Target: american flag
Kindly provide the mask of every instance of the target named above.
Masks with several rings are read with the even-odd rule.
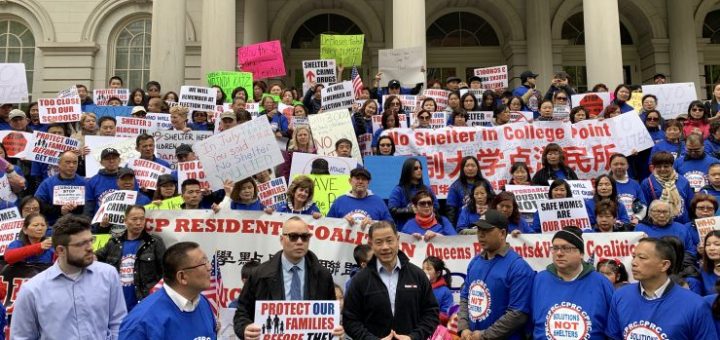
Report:
[[[214,254],[211,263],[211,285],[201,293],[203,295],[207,298],[211,308],[216,317],[219,316],[219,312],[220,308],[227,308],[227,300],[222,293],[224,287],[220,268],[216,260],[216,256]],[[164,280],[162,278],[150,291],[151,294],[162,288],[164,284]]]
[[[353,88],[354,90],[356,100],[360,97],[362,91],[363,85],[362,79],[361,78],[358,72],[357,67],[353,66],[351,73],[351,79]]]

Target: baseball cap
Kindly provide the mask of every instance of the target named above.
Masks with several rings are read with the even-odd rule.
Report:
[[[118,150],[114,148],[105,148],[101,153],[101,159],[103,159],[111,155],[121,156]]]
[[[502,214],[497,210],[490,209],[485,212],[485,217],[471,224],[478,229],[484,229],[486,230],[494,228],[504,229],[507,230],[509,223],[508,219]]]
[[[660,73],[656,74],[653,77],[653,79],[657,79],[659,78],[666,79],[666,76],[664,74]]]
[[[478,76],[472,75],[474,76],[469,77],[468,79],[468,83],[472,83],[474,81],[482,82],[482,79]]]
[[[192,148],[190,145],[186,144],[182,144],[178,146],[177,146],[175,151],[176,157],[182,155],[186,155],[193,152]]]
[[[371,175],[369,171],[364,168],[356,168],[352,170],[351,169],[350,176],[351,178],[356,177],[364,177],[368,180],[371,180]]]
[[[133,169],[127,168],[128,167],[123,167],[118,170],[118,178],[121,178],[128,175],[135,176]]]
[[[234,121],[238,120],[237,119],[236,115],[233,111],[229,110],[228,111],[224,111],[220,116],[220,120],[227,118],[231,118]]]
[[[388,88],[400,88],[401,86],[400,82],[398,80],[392,79],[394,80],[389,81],[388,86]]]
[[[446,83],[455,82],[453,81],[461,82],[461,79],[459,77],[453,76],[451,76],[446,79]]]
[[[131,111],[132,116],[133,115],[141,113],[143,114],[147,114],[147,113],[146,109],[142,106],[134,106]]]
[[[522,83],[523,81],[523,83],[528,80],[526,79],[531,77],[533,78],[536,78],[540,75],[538,74],[533,72],[529,70],[521,73],[520,78]]]
[[[165,184],[171,183],[175,183],[175,180],[173,176],[169,174],[159,175],[157,182],[157,187],[159,187]]]
[[[27,118],[25,112],[19,109],[14,109],[12,110],[11,110],[8,117],[11,119],[19,117],[23,118]]]

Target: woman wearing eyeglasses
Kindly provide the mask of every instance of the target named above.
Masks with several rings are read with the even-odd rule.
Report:
[[[432,113],[425,110],[419,110],[421,111],[417,112],[415,121],[414,128],[429,129],[431,128]]]
[[[691,221],[685,224],[685,228],[689,231],[689,235],[691,239],[691,248],[686,250],[692,254],[697,254],[701,252],[697,248],[702,248],[702,244],[700,244],[700,240],[696,223],[696,219],[706,218],[715,216],[719,205],[718,201],[714,196],[700,192],[693,197],[693,198],[690,204],[689,215]]]
[[[416,216],[406,222],[400,231],[404,233],[413,235],[417,239],[423,239],[427,241],[439,235],[456,235],[457,233],[448,219],[435,213],[435,207],[434,209],[435,200],[432,194],[425,190],[420,190],[412,197],[412,206]]]
[[[688,108],[688,118],[683,125],[683,131],[686,137],[693,133],[701,133],[704,139],[708,137],[709,133],[709,113],[704,103],[698,100],[691,102]]]
[[[640,117],[643,122],[644,123],[645,123],[648,112],[655,110],[656,110],[657,106],[657,98],[655,95],[651,94],[647,94],[642,97],[641,104],[642,102],[642,108],[640,113]]]
[[[389,197],[388,203],[388,207],[393,218],[396,226],[404,226],[407,221],[415,215],[412,204],[411,199],[418,191],[423,190],[432,193],[435,210],[440,208],[437,200],[429,187],[424,184],[422,166],[419,160],[415,158],[409,158],[404,161],[398,185],[394,187]]]

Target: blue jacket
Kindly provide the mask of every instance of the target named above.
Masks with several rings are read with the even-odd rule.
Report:
[[[675,221],[682,223],[686,223],[689,222],[689,216],[688,212],[690,208],[690,204],[694,194],[694,192],[689,183],[684,177],[678,175],[676,182],[676,186],[683,202],[680,207],[682,209],[677,217],[675,217]],[[663,187],[658,181],[654,174],[652,174],[641,183],[641,188],[646,198],[649,202],[658,199],[662,196]]]

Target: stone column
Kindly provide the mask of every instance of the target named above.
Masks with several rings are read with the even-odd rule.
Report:
[[[700,82],[698,47],[697,40],[695,33],[695,24],[693,18],[693,9],[683,1],[667,0],[667,11],[673,15],[668,15],[668,30],[670,45],[669,53],[670,55],[670,69],[669,82],[694,82],[699,93],[701,93],[702,82]]]
[[[185,75],[185,66],[186,0],[153,0],[151,53],[150,78],[160,83],[164,92],[171,91],[179,91],[180,87],[184,83]]]
[[[585,45],[587,72],[588,86],[591,87],[598,83],[603,83],[612,89],[617,85],[623,83],[622,52],[621,48],[618,0],[583,0],[583,4],[585,39]]]
[[[267,14],[268,9],[267,6],[267,0],[245,0],[244,17],[244,21],[243,30],[244,34],[243,45],[247,45],[267,41],[268,37]]]
[[[423,64],[427,68],[426,30],[425,17],[426,19],[425,7],[425,0],[392,0],[392,15],[393,19],[392,36],[392,49],[416,47],[422,47],[426,52],[421,56],[423,60]],[[391,79],[382,79],[385,84]],[[403,84],[403,86],[413,86],[410,84]]]
[[[203,10],[201,46],[201,80],[204,81],[207,73],[215,71],[229,71],[236,70],[237,58],[237,54],[235,40],[235,33],[236,29],[235,20],[235,0],[205,0],[203,3]]]
[[[554,74],[553,65],[553,42],[551,32],[551,17],[550,13],[549,2],[545,1],[528,1],[526,4],[526,14],[527,20],[526,35],[528,54],[527,62],[529,69],[540,75],[537,82],[537,88],[543,91],[549,87]],[[525,70],[515,70],[518,75]]]

